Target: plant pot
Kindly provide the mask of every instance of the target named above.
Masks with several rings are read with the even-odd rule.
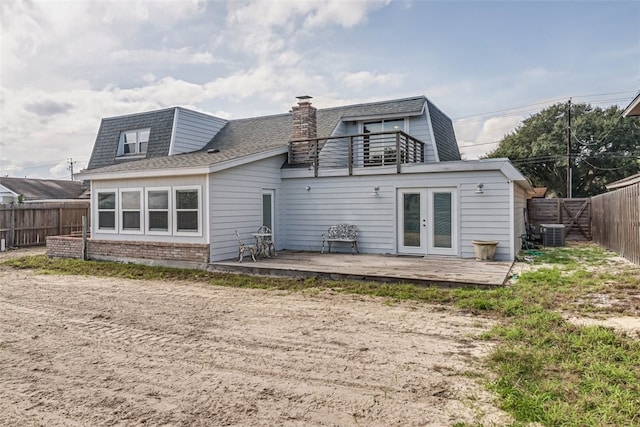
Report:
[[[495,254],[498,243],[497,241],[486,241],[474,240],[473,242],[474,248],[475,256],[477,260],[490,261],[494,259]]]

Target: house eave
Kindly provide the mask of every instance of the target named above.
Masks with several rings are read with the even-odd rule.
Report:
[[[496,171],[500,171],[508,180],[516,183],[528,191],[533,191],[532,185],[511,163],[507,158],[499,158],[497,159],[467,160],[440,162],[422,163],[415,163],[405,164],[401,166],[401,174],[426,173],[467,172]],[[379,175],[397,175],[397,169],[395,165],[390,166],[385,166],[366,168],[357,168],[352,171],[352,176]],[[291,178],[314,177],[314,172],[313,168],[296,168],[282,170],[282,179]],[[348,168],[327,169],[318,169],[318,177],[340,176],[344,176],[349,174]]]
[[[625,109],[622,114],[623,117],[638,116],[640,116],[640,93],[638,93],[638,94]]]
[[[210,167],[206,166],[199,166],[197,167],[167,168],[157,169],[137,170],[113,172],[93,172],[89,171],[76,173],[76,176],[83,180],[99,181],[104,180],[130,179],[135,178],[167,177],[172,176],[180,176],[199,175],[208,173]]]
[[[208,172],[212,173],[243,165],[268,158],[278,155],[287,154],[289,150],[288,146],[283,146],[285,147],[280,147],[266,151],[245,156],[236,158],[231,160],[210,165],[208,169]]]
[[[211,164],[206,164],[198,166],[186,167],[142,169],[136,169],[128,171],[106,172],[94,171],[82,171],[76,174],[79,179],[96,181],[139,178],[168,177],[198,175],[207,174],[227,169],[260,160],[274,156],[288,153],[288,147],[285,146],[270,150],[240,157],[229,160]]]

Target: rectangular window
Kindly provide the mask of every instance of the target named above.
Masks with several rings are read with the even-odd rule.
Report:
[[[384,165],[395,164],[397,159],[396,137],[393,131],[405,131],[404,119],[397,119],[395,120],[385,120],[373,122],[368,122],[363,124],[363,133],[368,134],[372,133],[389,132],[384,134],[370,135],[364,136],[364,160],[365,166],[380,166]]]
[[[175,189],[175,219],[176,224],[175,228],[177,233],[184,232],[191,233],[200,231],[200,221],[199,206],[200,208],[199,196],[200,190],[195,188],[187,188],[183,189]]]
[[[145,129],[129,130],[121,132],[118,152],[118,156],[122,156],[141,155],[146,153],[147,151],[150,133],[150,128]]]
[[[141,190],[122,190],[120,194],[121,218],[121,225],[122,231],[142,232],[141,223]]]
[[[147,212],[148,216],[147,223],[149,232],[161,234],[170,232],[169,224],[169,193],[170,195],[169,189],[154,189],[147,191]]]
[[[98,192],[98,230],[116,230],[116,192]]]

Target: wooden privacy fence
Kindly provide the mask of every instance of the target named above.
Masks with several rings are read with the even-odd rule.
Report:
[[[528,215],[529,223],[539,230],[539,224],[563,224],[565,227],[565,240],[591,240],[591,199],[587,198],[563,199],[559,198],[547,199],[534,198],[528,200]]]
[[[599,195],[592,198],[593,224],[593,240],[599,245],[616,252],[632,262],[640,265],[640,182],[617,190],[612,192]]]
[[[4,239],[7,247],[22,247],[40,245],[44,245],[47,236],[64,235],[82,232],[82,216],[86,216],[89,222],[89,199],[70,202],[51,202],[16,204],[0,204],[0,239]]]

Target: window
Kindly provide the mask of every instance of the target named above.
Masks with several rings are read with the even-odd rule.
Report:
[[[118,152],[118,156],[122,156],[141,155],[146,153],[147,151],[150,133],[150,128],[145,129],[131,130],[121,132]]]
[[[152,234],[168,234],[170,230],[169,218],[169,209],[170,193],[169,189],[149,189],[147,192],[147,230]]]
[[[98,192],[98,230],[116,230],[116,192]]]
[[[121,190],[120,195],[121,217],[121,227],[123,232],[142,232],[141,223],[141,190]]]
[[[200,190],[197,188],[184,188],[182,189],[175,189],[175,229],[177,233],[185,232],[188,233],[199,232],[200,230],[199,224]]]
[[[364,160],[365,166],[378,166],[391,164],[395,164],[397,159],[396,146],[396,139],[394,134],[390,133],[398,130],[405,131],[405,124],[404,119],[397,119],[395,120],[386,120],[363,123],[363,133],[367,134],[371,133],[388,132],[387,134],[366,136],[364,138]]]

